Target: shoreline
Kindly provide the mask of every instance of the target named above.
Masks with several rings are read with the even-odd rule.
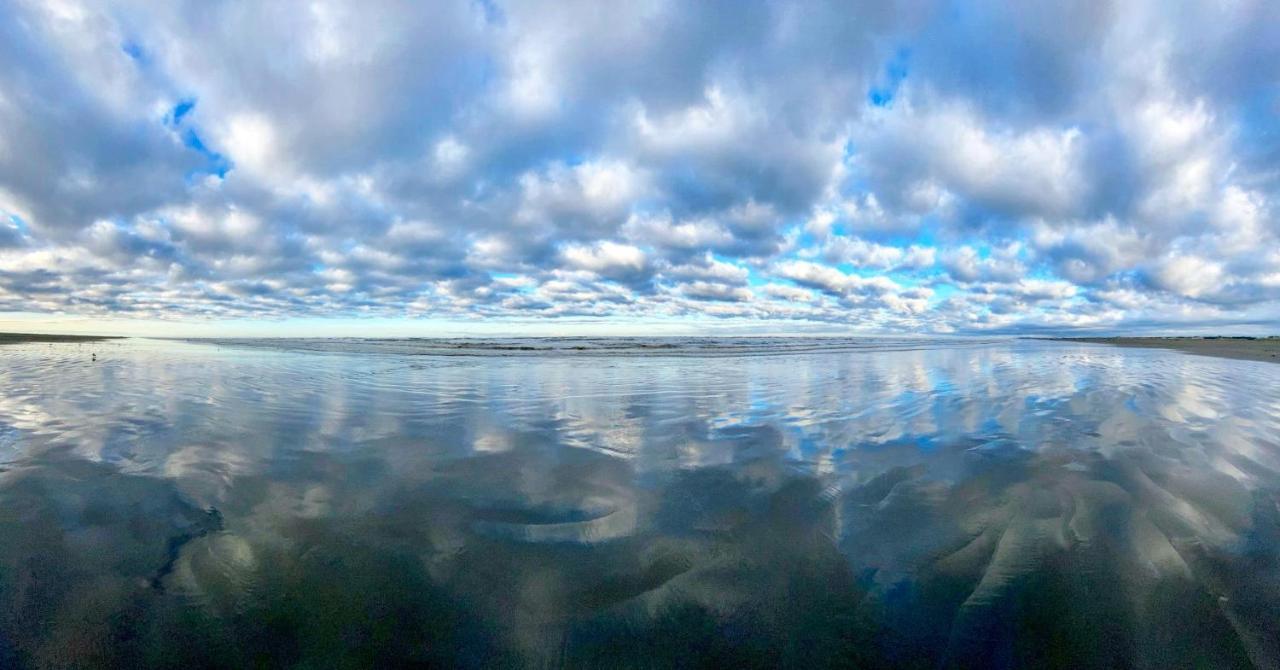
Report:
[[[1136,348],[1155,348],[1170,349],[1203,356],[1280,363],[1280,337],[1071,337],[1049,338],[1056,341],[1093,343]]]
[[[1090,343],[1133,348],[1156,348],[1174,350],[1201,356],[1280,363],[1280,336],[1264,337],[1232,336],[1167,337],[1155,336],[1112,336],[1108,337],[1030,337],[1024,339],[1039,339],[1062,342]],[[120,336],[23,333],[0,332],[0,346],[7,344],[53,343],[95,343],[128,338]]]

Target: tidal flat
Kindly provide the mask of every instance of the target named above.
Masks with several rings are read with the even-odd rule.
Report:
[[[0,668],[125,667],[1278,667],[1280,661],[1280,368],[1270,363],[1073,341],[862,339],[577,339],[113,341],[89,349],[74,343],[17,343],[0,348]]]

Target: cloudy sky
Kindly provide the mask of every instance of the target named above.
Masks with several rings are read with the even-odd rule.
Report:
[[[387,334],[663,332],[1031,333],[1054,332],[1280,332],[1280,3],[1268,1],[896,2],[369,2],[97,2],[0,0],[0,328],[192,334]]]

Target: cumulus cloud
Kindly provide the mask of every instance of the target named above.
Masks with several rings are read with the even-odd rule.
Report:
[[[621,281],[636,280],[646,275],[650,266],[645,252],[634,246],[605,240],[591,245],[570,245],[564,248],[562,255],[563,262],[567,267],[585,271],[604,277]]]
[[[792,260],[779,263],[773,269],[773,274],[779,278],[788,279],[800,286],[818,289],[833,296],[841,297],[852,303],[857,303],[869,298],[874,299],[898,293],[901,288],[897,283],[885,276],[873,276],[867,277],[845,273],[837,269],[826,265],[805,261]]]
[[[945,250],[942,255],[942,265],[954,281],[963,283],[979,281],[990,281],[1006,283],[1014,282],[1026,274],[1027,268],[1019,258],[1022,247],[1016,242],[990,251],[985,256],[973,246],[965,245]]]
[[[217,324],[228,318],[363,317],[568,320],[731,319],[758,331],[817,328],[903,332],[1018,332],[1280,326],[1280,91],[1280,11],[1271,3],[1190,3],[1175,12],[1155,1],[1011,5],[1000,2],[670,2],[533,4],[495,0],[364,4],[341,0],[209,4],[14,0],[0,25],[0,310],[67,317],[110,316]]]
[[[909,207],[921,201],[922,195],[941,190],[954,195],[992,215],[1008,217],[1069,216],[1084,204],[1085,188],[1082,133],[1077,127],[1038,126],[1024,129],[1006,127],[981,116],[965,103],[948,100],[915,101],[905,89],[900,104],[867,113],[854,138],[863,151],[857,158],[858,166],[869,175],[881,196]]]
[[[937,253],[935,248],[916,244],[901,246],[881,244],[855,237],[837,236],[829,239],[818,249],[812,250],[830,263],[848,263],[859,267],[889,270],[894,269],[908,269],[917,270],[927,268],[935,264]],[[801,255],[810,255],[802,251]]]

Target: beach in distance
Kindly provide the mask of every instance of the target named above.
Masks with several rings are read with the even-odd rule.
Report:
[[[1232,336],[1172,337],[1131,337],[1085,337],[1063,338],[1071,341],[1088,342],[1126,347],[1168,348],[1202,355],[1263,361],[1280,362],[1280,336],[1264,337]]]
[[[108,336],[86,335],[48,334],[25,333],[0,333],[0,345],[7,344],[17,344],[42,342],[49,343],[81,343],[98,342],[121,338]]]
[[[1280,369],[1271,362],[1069,340],[998,338],[559,338],[391,339],[353,338],[49,341],[9,336],[0,357],[0,667],[904,667],[1142,667],[1277,667],[1280,648]]]

